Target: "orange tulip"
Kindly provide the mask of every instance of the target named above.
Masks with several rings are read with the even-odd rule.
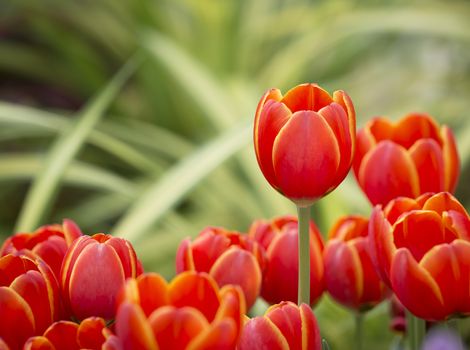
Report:
[[[68,310],[73,315],[80,320],[93,316],[102,317],[106,319],[114,319],[116,298],[119,289],[124,285],[126,278],[133,278],[142,273],[141,264],[138,260],[131,244],[126,240],[103,234],[96,234],[91,237],[83,236],[76,240],[69,249],[64,259],[61,272],[61,284],[62,294]]]
[[[275,304],[284,301],[289,301],[296,302],[298,294],[298,226],[297,219],[292,216],[284,216],[269,220],[258,220],[253,223],[249,231],[249,236],[259,243],[266,251],[266,266],[263,273],[263,281],[261,295],[268,303]],[[310,302],[313,306],[324,291],[324,269],[322,257],[323,247],[323,243],[320,232],[313,222],[314,221],[310,221]]]
[[[398,298],[405,307],[418,317],[432,321],[442,320],[457,314],[470,315],[470,217],[461,204],[450,193],[442,192],[434,195],[426,194],[415,200],[402,197],[391,201],[383,211],[379,205],[374,210],[370,219],[369,232],[372,260],[383,280],[391,287]]]
[[[435,121],[429,116],[424,114],[410,114],[395,123],[381,117],[372,120],[357,134],[357,149],[353,166],[357,181],[369,199],[372,204],[386,204],[391,200],[400,196],[415,198],[426,192],[454,191],[459,177],[459,160],[454,137],[450,129],[446,126],[439,127]]]
[[[61,265],[67,249],[75,239],[83,235],[79,227],[71,220],[65,219],[62,225],[49,225],[43,226],[32,233],[18,233],[10,237],[5,241],[0,249],[0,256],[20,251],[30,250],[44,260],[51,268],[58,281],[59,280]]]
[[[51,323],[58,319],[60,312],[59,290],[56,279],[48,265],[40,259],[8,254],[0,259],[0,338],[9,346],[11,350],[20,349],[29,337],[43,332]]]
[[[367,237],[368,233],[368,219],[361,216],[347,216],[339,219],[332,228],[329,233],[329,240],[326,245],[324,252],[324,259],[326,287],[331,296],[337,301],[345,306],[356,310],[363,311],[368,310],[383,300],[386,295],[386,289],[376,272],[372,263],[369,252],[369,246]]]
[[[120,294],[115,327],[116,336],[108,339],[109,349],[139,349],[143,350],[172,349],[176,350],[185,349],[197,350],[208,349],[234,349],[240,335],[245,307],[243,293],[238,286],[226,286],[220,289],[214,280],[206,273],[198,273],[194,271],[187,271],[176,276],[169,284],[159,275],[152,273],[144,274],[135,279],[129,279]]]
[[[315,317],[310,307],[304,303],[299,306],[291,302],[282,302],[282,303],[271,306],[263,317],[256,317],[250,320],[245,324],[237,349],[242,350],[262,349],[281,350],[317,350],[321,349],[321,339],[317,322]]]
[[[352,102],[347,94],[342,91],[335,91],[333,96],[315,84],[302,84],[291,89],[283,96],[278,89],[268,90],[261,99],[256,112],[254,126],[254,141],[256,156],[260,167],[268,182],[279,192],[299,205],[308,205],[330,192],[340,184],[350,169],[354,153],[355,143],[355,112]]]
[[[230,284],[235,284],[240,286],[244,293],[248,309],[252,306],[260,293],[262,277],[262,270],[264,263],[264,258],[263,253],[258,243],[252,240],[246,235],[233,231],[229,231],[222,228],[214,227],[208,227],[202,231],[199,235],[192,243],[189,237],[182,241],[178,249],[176,259],[176,269],[177,273],[190,270],[209,273],[221,287]]]

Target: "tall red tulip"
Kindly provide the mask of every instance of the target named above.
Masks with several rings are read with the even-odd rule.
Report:
[[[254,129],[254,143],[257,160],[264,175],[272,187],[299,205],[308,205],[330,192],[340,184],[350,169],[355,149],[355,112],[351,99],[344,91],[336,91],[332,96],[316,84],[302,84],[291,89],[283,96],[278,89],[268,90],[261,99],[256,110]]]
[[[61,287],[63,297],[69,312],[79,320],[94,316],[110,319],[114,317],[117,292],[124,285],[126,278],[134,278],[142,273],[141,265],[131,244],[126,240],[103,234],[96,234],[90,237],[83,236],[76,240],[69,249],[64,259],[61,272]]]
[[[266,251],[266,266],[263,275],[263,281],[261,293],[262,297],[269,303],[274,304],[284,301],[289,301],[296,302],[298,294],[298,250],[297,250],[299,238],[298,231],[298,223],[296,218],[292,216],[284,216],[268,220],[258,220],[253,223],[249,231],[249,236],[259,243]],[[314,305],[324,291],[324,269],[322,257],[323,251],[323,243],[320,232],[313,222],[310,222],[310,304]]]
[[[262,277],[262,271],[264,264],[264,257],[263,252],[258,243],[254,241],[246,235],[236,232],[217,227],[208,227],[202,231],[199,235],[193,242],[188,238],[182,241],[178,249],[176,257],[176,269],[177,273],[190,270],[209,273],[221,287],[228,284],[235,284],[241,287],[245,295],[248,310],[254,304],[260,292]]]
[[[65,219],[62,225],[56,224],[43,226],[31,233],[18,233],[10,237],[5,241],[0,249],[0,256],[20,251],[30,250],[44,260],[51,268],[58,281],[59,280],[61,265],[67,249],[75,239],[83,235],[79,227],[71,220]]]
[[[281,350],[321,350],[321,339],[317,322],[315,317],[310,307],[305,304],[298,306],[291,302],[282,302],[282,303],[274,305],[269,308],[264,316],[251,319],[245,324],[237,349],[242,350],[262,349]]]
[[[429,192],[454,191],[458,180],[460,169],[459,159],[453,134],[447,126],[440,127],[429,115],[416,113],[407,115],[395,123],[381,117],[376,118],[367,123],[365,127],[358,132],[357,139],[357,149],[353,167],[358,183],[369,199],[372,204],[386,204],[391,200],[400,196],[415,198],[424,193]]]
[[[12,350],[21,349],[25,341],[31,336],[40,334],[53,322],[59,318],[60,312],[59,289],[57,283],[50,268],[43,260],[9,254],[0,258],[0,337]]]
[[[369,232],[372,260],[382,278],[392,289],[402,304],[416,316],[431,321],[443,320],[454,315],[470,315],[470,217],[461,204],[450,193],[442,192],[434,195],[426,194],[415,200],[403,197],[393,200],[383,209],[379,206],[375,207],[369,223]]]
[[[324,262],[326,287],[330,295],[337,301],[347,307],[360,311],[364,311],[369,309],[383,300],[386,295],[386,289],[375,270],[370,257],[368,239],[368,219],[364,217],[356,215],[341,217],[331,229],[328,236],[329,238],[324,251]]]
[[[107,344],[110,349],[116,350],[120,349],[124,350],[137,349],[145,350],[172,349],[178,350],[183,349],[193,350],[214,349],[234,349],[240,334],[243,320],[243,316],[246,310],[242,290],[237,286],[226,286],[220,289],[215,281],[206,273],[198,273],[194,271],[188,271],[178,275],[169,283],[155,273],[144,274],[135,279],[128,280],[120,295],[115,327],[116,336],[108,339]]]

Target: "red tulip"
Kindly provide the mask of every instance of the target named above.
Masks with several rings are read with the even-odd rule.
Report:
[[[83,319],[94,316],[110,319],[114,318],[116,298],[119,289],[124,285],[126,278],[133,278],[142,273],[140,263],[131,244],[126,240],[103,234],[96,234],[91,237],[83,236],[76,240],[69,249],[64,259],[61,272],[61,284],[62,294],[68,309],[77,319]]]
[[[345,306],[360,311],[367,310],[374,306],[383,300],[386,294],[386,289],[375,270],[370,257],[368,239],[368,219],[361,216],[347,216],[339,219],[332,228],[329,233],[329,239],[324,251],[325,278],[327,290],[334,299]]]
[[[249,236],[259,243],[266,251],[266,265],[263,275],[263,281],[261,295],[267,302],[273,304],[288,301],[296,302],[298,295],[298,226],[297,219],[292,216],[283,216],[270,221],[262,220],[258,220],[253,223],[249,231]],[[323,247],[323,243],[320,232],[313,222],[310,220],[310,302],[313,306],[324,291],[324,270],[322,257]]]
[[[79,227],[71,220],[65,219],[62,225],[49,225],[43,226],[32,233],[18,233],[10,237],[5,241],[0,249],[0,256],[20,251],[30,250],[45,261],[51,268],[58,281],[59,280],[61,265],[67,249],[75,239],[83,235]]]
[[[317,322],[315,317],[310,307],[304,303],[299,306],[291,302],[282,302],[282,303],[271,306],[263,317],[256,317],[250,320],[245,324],[237,349],[242,350],[262,349],[281,350],[317,350],[321,349],[321,339]]]
[[[398,298],[405,307],[418,317],[428,320],[442,320],[457,314],[470,314],[470,217],[461,204],[450,193],[442,192],[434,195],[426,194],[415,200],[408,198],[399,198],[392,201],[382,210],[379,205],[373,211],[369,225],[369,232],[372,261],[385,282],[391,287]]]
[[[291,89],[283,96],[278,89],[268,90],[261,99],[256,112],[254,126],[254,141],[256,156],[260,167],[264,175],[272,187],[299,205],[309,205],[319,198],[329,193],[340,184],[350,169],[354,153],[355,143],[355,112],[352,102],[347,94],[342,91],[335,91],[332,97],[324,90],[315,84],[302,84]]]
[[[198,273],[194,271],[187,271],[176,276],[171,283],[167,284],[163,278],[156,274],[144,274],[135,279],[128,280],[120,295],[115,327],[117,337],[109,337],[108,344],[110,349],[140,349],[144,350],[171,349],[177,350],[184,349],[198,350],[207,349],[234,349],[239,337],[245,311],[245,305],[242,290],[237,286],[226,286],[219,290],[215,281],[206,273]]]
[[[60,312],[59,291],[57,283],[50,268],[43,260],[9,254],[0,259],[0,337],[12,350],[20,349],[26,340],[31,336],[42,333],[51,323],[58,319]]]
[[[176,269],[177,273],[190,270],[209,273],[221,287],[230,284],[235,284],[240,286],[244,293],[248,309],[253,305],[260,292],[264,259],[263,253],[258,244],[252,240],[246,235],[233,231],[229,231],[222,228],[212,227],[208,227],[202,231],[199,235],[193,242],[188,238],[182,241],[178,249],[176,259]]]
[[[372,204],[386,204],[391,200],[400,196],[415,198],[426,192],[454,191],[459,177],[459,160],[454,137],[450,129],[446,126],[439,127],[432,117],[424,114],[410,114],[395,123],[381,117],[372,120],[357,134],[357,149],[354,161],[354,171],[359,184]]]

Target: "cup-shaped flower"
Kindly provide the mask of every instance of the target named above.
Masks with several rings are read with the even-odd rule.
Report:
[[[193,271],[187,271],[177,275],[169,284],[160,276],[154,273],[143,274],[136,279],[129,279],[120,294],[115,327],[116,336],[109,339],[110,349],[120,349],[124,350],[137,349],[145,350],[168,349],[183,350],[222,349],[234,349],[239,338],[246,309],[243,294],[239,286],[228,285],[220,289],[214,279],[206,273],[200,273]]]
[[[239,285],[243,290],[248,309],[252,306],[259,295],[261,287],[262,275],[262,269],[264,265],[264,253],[257,242],[245,235],[235,231],[229,231],[223,228],[217,227],[208,227],[202,231],[199,235],[192,243],[189,237],[184,239],[179,246],[176,257],[176,269],[177,273],[190,270],[201,272],[207,272],[213,277],[220,287],[230,284]]]
[[[340,218],[333,226],[328,235],[329,239],[324,250],[324,262],[326,287],[330,295],[338,302],[347,307],[360,311],[368,310],[383,300],[386,295],[386,288],[378,276],[372,263],[369,251],[368,236],[368,219],[358,215],[352,215]]]
[[[255,317],[246,322],[243,328],[242,334],[237,349],[240,350],[262,349],[283,350],[321,350],[321,339],[317,322],[311,308],[305,304],[298,306],[291,302],[284,302],[271,306],[266,312],[264,316]]]
[[[62,225],[56,224],[43,226],[31,233],[18,233],[10,237],[5,241],[0,249],[0,256],[16,252],[23,252],[26,250],[30,250],[44,260],[49,265],[57,279],[59,280],[61,265],[66,252],[68,248],[75,239],[83,235],[79,227],[71,220],[65,219]]]
[[[266,251],[266,261],[263,276],[261,295],[268,303],[273,304],[279,303],[283,301],[288,301],[297,302],[298,292],[298,222],[296,218],[292,216],[283,216],[269,220],[256,220],[251,226],[249,232],[249,236],[259,243]],[[320,232],[314,223],[310,221],[310,302],[313,306],[324,291],[324,269],[322,257],[323,251],[323,243]]]
[[[124,284],[126,279],[136,277],[142,273],[142,267],[131,244],[126,240],[103,234],[96,234],[92,236],[83,236],[75,240],[67,252],[61,269],[61,290],[68,312],[76,318],[80,320],[93,316],[102,317],[106,319],[114,319],[115,311],[116,297],[119,290]]]
[[[351,99],[344,91],[335,91],[333,96],[315,84],[302,84],[291,89],[283,96],[278,89],[270,89],[262,97],[257,107],[254,125],[254,143],[257,160],[263,174],[272,187],[299,205],[309,205],[319,198],[327,194],[339,185],[347,174],[352,164],[355,145],[355,112]]]
[[[381,206],[375,206],[369,222],[369,233],[372,261],[385,283],[389,285],[404,306],[418,317],[432,321],[439,321],[455,315],[470,314],[470,217],[462,205],[450,193],[442,192],[434,195],[426,194],[416,199],[401,197],[392,201],[382,210]]]
[[[21,349],[25,341],[33,335],[41,334],[48,326],[60,317],[60,295],[57,282],[49,266],[42,260],[14,254],[9,254],[0,258],[0,337],[12,350]]]
[[[364,128],[359,131],[357,137],[357,148],[353,166],[354,172],[360,186],[373,205],[378,204],[386,205],[390,200],[400,196],[415,198],[427,192],[439,192],[444,191],[453,192],[456,186],[460,170],[459,159],[453,134],[447,126],[440,127],[431,116],[424,114],[408,114],[399,121],[394,123],[383,117],[376,118],[367,123]]]

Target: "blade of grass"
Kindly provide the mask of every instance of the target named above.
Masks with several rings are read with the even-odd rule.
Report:
[[[104,89],[93,99],[84,108],[80,113],[75,123],[61,134],[54,143],[47,156],[43,169],[34,180],[28,193],[16,224],[16,231],[22,231],[27,232],[32,230],[41,223],[53,200],[59,188],[62,177],[68,165],[78,152],[92,129],[93,129],[102,116],[105,110],[137,67],[140,61],[140,56],[134,56],[116,75]]]

